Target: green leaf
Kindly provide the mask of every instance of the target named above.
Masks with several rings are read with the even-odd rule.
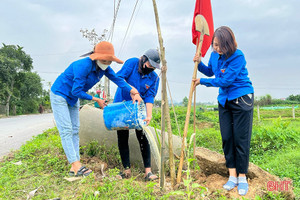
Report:
[[[201,186],[201,185],[197,183],[193,183],[192,186],[192,188],[197,188]]]
[[[183,179],[185,187],[186,186],[190,184],[192,180],[190,179]]]
[[[186,194],[182,191],[175,191],[168,193],[171,195],[180,195],[184,196]]]
[[[193,158],[188,158],[188,162],[191,162],[197,160]]]

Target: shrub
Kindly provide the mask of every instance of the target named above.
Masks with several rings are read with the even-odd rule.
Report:
[[[254,154],[262,155],[265,151],[274,150],[278,150],[283,147],[285,147],[288,145],[296,145],[300,143],[300,137],[298,132],[293,129],[289,127],[290,121],[283,121],[280,116],[279,118],[275,119],[271,125],[265,126],[254,126],[253,129],[251,145],[251,152]]]

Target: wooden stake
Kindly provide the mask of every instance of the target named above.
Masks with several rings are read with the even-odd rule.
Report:
[[[292,106],[292,114],[294,120],[295,118],[295,108],[293,104]]]
[[[194,90],[194,131],[195,135],[193,143],[193,157],[195,160],[195,152],[196,144],[195,146],[196,142],[196,90]],[[193,166],[195,170],[195,161],[193,161]]]
[[[169,152],[169,159],[170,173],[170,177],[172,186],[175,186],[176,182],[175,164],[174,160],[173,145],[173,140],[172,136],[173,136],[171,125],[170,115],[169,110],[169,105],[167,100],[165,105],[166,109],[165,108],[166,113],[165,113],[167,128],[168,134]],[[167,96],[166,99],[168,99]]]
[[[184,128],[184,132],[182,140],[182,147],[181,152],[180,161],[178,169],[177,179],[177,183],[178,185],[181,181],[181,176],[183,164],[184,158],[185,145],[188,127],[189,125],[189,120],[190,116],[192,99],[193,95],[194,82],[192,80],[191,84],[189,96],[189,98],[187,110],[186,119]],[[202,47],[203,39],[204,34],[201,34],[200,37],[199,45],[196,53],[200,56],[200,52]],[[192,78],[192,79],[196,79],[198,66],[199,62],[195,62],[193,75]]]
[[[173,152],[172,133],[171,128],[169,111],[167,94],[166,85],[166,76],[167,64],[165,58],[165,49],[163,45],[163,40],[162,38],[160,26],[159,19],[156,2],[155,0],[151,0],[153,1],[154,12],[155,16],[158,35],[158,38],[160,46],[160,55],[162,63],[162,66],[166,67],[162,71],[161,79],[162,85],[162,94],[161,125],[161,131],[162,139],[161,146],[162,144],[161,151],[161,160],[160,181],[160,189],[164,188],[165,177],[164,170],[164,163],[165,135],[165,118],[167,122],[168,133],[169,143],[170,162],[171,178],[172,180],[172,176],[173,176],[175,180],[175,168],[173,156]],[[171,174],[174,173],[173,175]]]
[[[196,123],[195,125],[196,121],[196,115],[195,117],[196,113],[196,88],[194,91],[194,131],[195,135],[193,145],[193,158],[196,159],[195,156],[196,140]],[[199,40],[197,37],[196,45],[197,43],[197,47],[198,49],[199,44]],[[195,168],[195,162],[196,162],[194,159],[193,164],[194,170]],[[195,50],[197,51],[197,49]]]

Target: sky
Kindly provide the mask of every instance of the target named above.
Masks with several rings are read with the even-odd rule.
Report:
[[[110,30],[114,16],[114,2],[119,0],[75,0],[71,1],[51,0],[0,0],[1,9],[0,16],[0,42],[9,45],[18,45],[24,47],[24,51],[32,57],[34,69],[41,77],[45,89],[49,89],[49,82],[53,83],[58,76],[74,61],[79,60],[81,55],[92,50],[93,46],[87,39],[82,36],[81,29],[95,30],[99,35],[103,33],[104,29]],[[300,94],[300,65],[299,52],[300,42],[299,38],[300,32],[300,0],[295,0],[211,0],[214,23],[215,28],[225,25],[230,27],[234,32],[239,48],[245,53],[249,75],[254,87],[256,98],[269,94],[274,98],[285,98],[293,94]],[[195,0],[156,0],[165,50],[168,70],[167,77],[173,102],[181,102],[185,96],[189,96],[194,64],[192,60],[197,48],[192,43],[191,29],[195,4]],[[140,57],[147,49],[159,47],[152,0],[122,0],[119,9],[111,42],[114,46],[116,56],[125,61],[133,57]],[[197,102],[217,102],[218,88],[207,87],[199,85],[197,89]],[[207,65],[211,51],[210,49],[202,61]],[[121,69],[122,65],[112,64],[111,66],[116,72]],[[116,87],[112,82],[111,93],[115,93]],[[136,7],[130,26],[128,27],[135,5]],[[157,99],[161,99],[161,86],[157,95]],[[198,72],[198,78],[206,77]]]

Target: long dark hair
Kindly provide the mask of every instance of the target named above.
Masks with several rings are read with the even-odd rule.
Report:
[[[222,52],[227,57],[225,58],[229,58],[237,49],[237,43],[234,34],[230,28],[226,26],[221,26],[215,30],[212,40],[211,46],[213,47],[213,42],[215,37],[218,39],[219,43],[219,47]]]

